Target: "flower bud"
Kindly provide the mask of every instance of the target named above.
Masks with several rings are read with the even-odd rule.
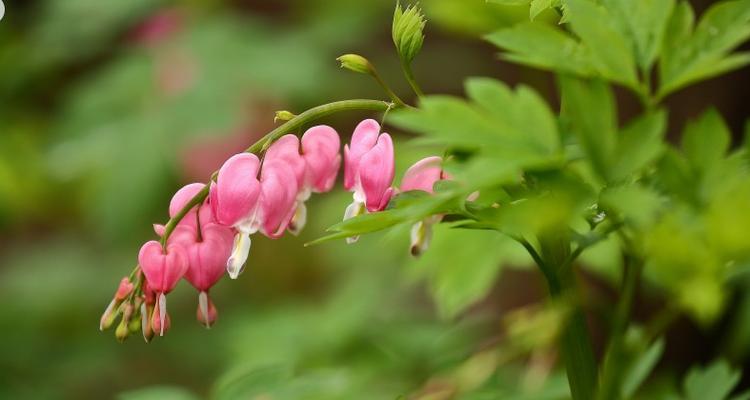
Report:
[[[121,301],[113,299],[109,304],[102,315],[100,319],[100,331],[102,331],[110,328],[119,314],[120,310]]]
[[[288,121],[296,117],[296,115],[290,112],[285,110],[280,110],[282,111],[276,111],[275,113],[274,122],[281,121]]]
[[[355,54],[346,54],[335,59],[340,62],[342,68],[348,69],[352,71],[370,75],[373,74],[373,67],[371,63],[365,58],[359,55]]]
[[[132,303],[126,303],[123,308],[123,316],[115,332],[115,335],[118,341],[122,342],[127,339],[130,334],[130,329],[129,325],[135,308]]]
[[[128,326],[129,325],[124,323],[123,319],[118,326],[115,331],[115,336],[118,341],[122,343],[126,340],[130,333],[130,331]]]
[[[134,285],[128,277],[123,277],[120,282],[117,290],[115,294],[115,299],[121,301],[125,299],[133,291]]]
[[[151,341],[154,335],[154,332],[151,326],[150,316],[153,312],[154,308],[153,303],[148,303],[144,302],[141,306],[141,328],[145,343],[149,343]]]
[[[392,28],[392,38],[402,62],[406,63],[410,63],[421,49],[424,37],[423,32],[426,22],[421,9],[414,5],[409,6],[404,10],[398,3],[394,13]]]

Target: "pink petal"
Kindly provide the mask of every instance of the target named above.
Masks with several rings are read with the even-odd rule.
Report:
[[[205,184],[201,183],[192,183],[182,187],[175,193],[170,202],[169,209],[169,216],[174,217],[193,197],[205,187]]]
[[[379,137],[376,145],[362,157],[359,170],[359,178],[362,189],[365,195],[367,209],[371,212],[379,211],[385,208],[392,192],[390,189],[394,176],[394,153],[393,144],[390,135],[384,133]]]
[[[187,270],[188,264],[187,258],[182,247],[178,245],[172,244],[168,246],[167,254],[163,254],[160,243],[156,241],[149,241],[142,246],[139,253],[139,263],[151,289],[157,292],[166,293],[170,292]]]
[[[302,137],[301,144],[304,158],[307,168],[306,184],[311,186],[312,190],[319,193],[330,191],[334,184],[340,166],[341,158],[339,153],[340,145],[340,141],[338,133],[331,127],[324,125],[320,125],[308,129]]]
[[[231,253],[233,242],[234,232],[229,228],[218,224],[210,223],[202,226],[201,241],[196,241],[194,237],[191,243],[190,236],[180,240],[188,255],[189,266],[184,278],[200,291],[209,290],[224,274],[226,270],[226,263]],[[176,229],[173,237],[178,234]]]
[[[433,186],[435,182],[441,179],[442,175],[442,158],[437,156],[432,156],[420,160],[411,166],[405,173],[402,179],[401,186],[401,191],[419,190],[424,191],[429,193],[433,193]]]
[[[216,183],[211,185],[210,198],[210,203],[217,222],[227,226],[233,226],[248,216],[255,207],[260,193],[260,185],[257,179],[257,174],[259,166],[259,160],[255,155],[247,153],[241,153],[233,156],[226,161],[219,171]]]
[[[378,135],[380,131],[380,126],[375,120],[367,119],[358,124],[354,131],[351,139],[350,146],[345,147],[345,165],[344,186],[346,190],[351,190],[356,184],[356,178],[362,156],[375,146],[378,139]]]
[[[305,161],[300,152],[300,142],[296,135],[288,134],[281,137],[269,147],[266,153],[264,162],[275,160],[285,162],[294,174],[297,184],[300,188],[304,185],[305,175]]]
[[[264,163],[261,178],[261,184],[260,213],[263,233],[270,238],[277,238],[281,236],[289,223],[294,214],[296,201],[296,197],[298,190],[292,170],[284,163],[277,160],[272,160]]]

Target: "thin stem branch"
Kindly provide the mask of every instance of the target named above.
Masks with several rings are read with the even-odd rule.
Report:
[[[409,63],[402,61],[401,65],[406,79],[409,84],[417,96],[421,99],[425,95],[421,89],[415,79],[413,72]]]
[[[642,271],[643,261],[630,254],[626,254],[622,293],[617,305],[611,329],[609,342],[605,353],[602,371],[602,379],[600,389],[597,398],[601,400],[619,399],[623,373],[622,369],[625,363],[626,354],[624,348],[625,335],[637,287]]]
[[[374,67],[372,70],[372,76],[384,90],[389,97],[396,105],[400,107],[402,106],[406,106],[406,103],[401,99],[398,96],[382,78]]]

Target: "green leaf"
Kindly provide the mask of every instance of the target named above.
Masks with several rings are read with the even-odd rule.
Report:
[[[613,17],[613,21],[628,40],[635,55],[635,59],[642,70],[649,71],[661,49],[667,25],[675,5],[675,0],[603,0],[602,3]]]
[[[487,0],[488,3],[491,3],[503,5],[510,5],[514,6],[519,5],[525,5],[529,4],[532,0]]]
[[[606,78],[632,88],[636,88],[638,84],[633,54],[626,39],[611,23],[611,18],[606,9],[588,0],[568,0],[566,4],[570,11],[570,23],[573,30],[582,40],[589,50],[598,71]]]
[[[638,172],[652,163],[661,155],[664,149],[663,137],[666,131],[666,113],[662,110],[648,113],[632,121],[621,130],[616,155],[612,169],[611,179],[615,181],[626,178],[630,175]]]
[[[416,267],[427,273],[431,290],[437,302],[441,315],[448,317],[454,316],[479,299],[485,296],[493,285],[502,265],[505,255],[515,243],[497,232],[459,229],[452,229],[445,224],[434,225],[434,238],[429,248],[416,262]]]
[[[493,118],[498,124],[498,130],[513,131],[515,135],[521,137],[526,136],[533,141],[544,153],[553,153],[559,150],[560,141],[555,118],[544,99],[531,88],[521,85],[517,87],[515,93],[506,85],[500,81],[489,78],[474,78],[467,80],[466,89],[468,96],[481,107],[491,114]]]
[[[529,16],[532,21],[540,14],[544,11],[555,6],[559,6],[559,0],[531,0],[530,5]]]
[[[200,398],[183,387],[161,385],[156,385],[121,393],[117,395],[117,400],[196,400]]]
[[[492,43],[508,52],[501,56],[505,59],[520,64],[543,69],[567,72],[582,76],[592,76],[597,75],[589,51],[574,38],[557,28],[541,23],[521,23],[509,28],[503,29],[489,35],[485,38]]]
[[[730,367],[730,366],[725,360],[719,360],[704,368],[694,367],[689,371],[683,383],[686,400],[723,400],[727,399],[732,391],[740,381],[741,376],[741,372]]]
[[[608,210],[615,212],[628,223],[636,227],[643,227],[651,224],[656,217],[664,201],[657,193],[641,185],[634,184],[632,185],[606,188],[602,193],[600,198],[601,206]]]
[[[690,122],[687,126],[683,135],[681,145],[684,152],[688,160],[695,170],[700,171],[706,171],[718,163],[724,156],[730,147],[731,134],[720,114],[714,109],[710,109],[701,116],[698,120]]]
[[[708,9],[692,32],[693,11],[685,1],[681,3],[675,9],[667,29],[665,47],[660,66],[660,81],[659,96],[662,97],[689,84],[738,68],[750,62],[750,58],[745,54],[729,55],[732,50],[750,37],[750,0],[720,1]]]
[[[602,178],[607,179],[610,166],[615,153],[615,146],[617,142],[617,118],[613,95],[608,84],[598,80],[586,80],[572,77],[562,76],[560,80],[563,112],[569,119],[573,129],[592,167]]]
[[[665,342],[663,338],[659,338],[642,354],[628,368],[623,379],[621,390],[621,396],[625,399],[630,399],[654,369],[662,355],[664,350],[664,346]]]

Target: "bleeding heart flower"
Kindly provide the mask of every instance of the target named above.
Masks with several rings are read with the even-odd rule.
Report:
[[[234,227],[238,231],[235,237],[232,253],[228,259],[226,265],[230,278],[234,279],[240,274],[247,259],[251,245],[250,236],[260,228],[256,216],[261,188],[257,176],[260,162],[255,155],[247,153],[241,153],[233,156],[226,161],[219,171],[216,183],[211,185],[209,199],[216,221],[222,225]]]
[[[180,188],[173,196],[169,205],[169,217],[174,218],[191,199],[198,193],[205,188],[205,184],[201,183],[191,183]],[[204,202],[193,208],[183,217],[178,226],[186,225],[195,228],[200,224],[216,222],[211,206]],[[154,224],[154,230],[158,236],[162,236],[165,229],[164,225],[158,224]]]
[[[164,252],[160,243],[156,241],[149,241],[141,247],[138,258],[141,268],[149,286],[157,295],[158,308],[155,311],[159,316],[152,318],[152,325],[154,319],[158,319],[160,336],[163,336],[165,319],[167,318],[166,303],[165,295],[169,293],[183,276],[187,270],[188,266],[188,260],[183,248],[179,245],[173,244],[168,245],[166,253]]]
[[[319,193],[327,192],[331,190],[335,182],[341,160],[340,152],[340,140],[337,132],[329,126],[323,125],[319,125],[308,129],[303,135],[301,141],[302,153],[307,167],[306,172],[305,186],[314,192]]]
[[[391,137],[386,133],[379,134],[380,126],[376,121],[369,119],[361,122],[355,129],[352,137],[350,146],[345,146],[344,152],[345,168],[344,186],[348,190],[353,192],[353,202],[347,208],[344,216],[344,220],[351,218],[364,212],[375,212],[385,209],[393,193],[392,183],[394,176],[394,151]],[[348,244],[356,241],[357,237],[347,238]]]
[[[210,317],[208,291],[223,275],[226,269],[226,262],[231,253],[234,233],[230,228],[214,223],[202,224],[199,231],[189,226],[178,226],[168,241],[182,246],[188,258],[188,268],[184,277],[188,281],[199,291],[199,306],[197,312],[199,316],[199,320],[209,327],[214,323],[217,314],[214,306],[212,317]]]
[[[435,182],[448,178],[441,166],[442,162],[442,158],[437,156],[432,156],[420,160],[411,166],[405,173],[402,179],[401,186],[401,192],[416,190],[420,190],[432,194]],[[443,215],[433,215],[419,221],[412,226],[410,238],[411,242],[410,251],[412,255],[417,256],[424,252],[429,246],[432,236],[432,226],[442,220]]]
[[[294,171],[283,161],[277,159],[265,160],[261,174],[261,193],[259,204],[258,217],[261,223],[261,230],[264,235],[274,239],[281,237],[286,229],[294,214],[298,188]]]
[[[401,191],[404,192],[414,190],[421,190],[429,193],[433,193],[433,186],[436,181],[443,179],[447,179],[442,169],[442,158],[438,156],[432,156],[420,160],[407,169],[401,181]]]
[[[340,140],[337,132],[329,126],[320,125],[311,128],[306,131],[301,140],[302,152],[306,167],[306,173],[303,185],[298,195],[296,209],[288,228],[292,234],[297,235],[306,225],[307,212],[305,202],[312,192],[321,193],[329,191],[333,187],[337,175],[341,160],[339,152]]]
[[[119,313],[118,309],[123,302],[134,289],[134,285],[128,277],[123,277],[120,282],[113,298],[105,310],[105,311],[100,319],[100,330],[108,329],[113,324],[115,319]]]

